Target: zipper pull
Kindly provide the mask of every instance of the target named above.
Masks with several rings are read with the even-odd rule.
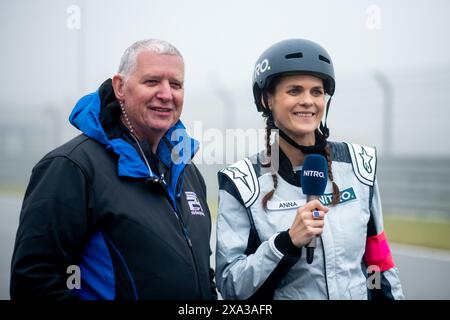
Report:
[[[192,248],[192,243],[191,241],[187,230],[186,227],[183,226],[183,232],[186,239],[190,248]]]

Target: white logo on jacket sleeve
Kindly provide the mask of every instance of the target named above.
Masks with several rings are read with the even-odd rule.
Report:
[[[229,167],[225,169],[229,171],[232,173],[233,177],[233,179],[240,179],[249,190],[251,191],[251,189],[246,179],[246,178],[248,175],[243,172],[236,167]]]
[[[188,202],[190,210],[192,215],[200,215],[205,216],[204,212],[195,192],[186,191],[185,194],[186,194],[186,198]]]
[[[369,186],[374,186],[377,161],[376,149],[372,147],[363,146],[356,144],[346,143],[349,151],[354,172],[359,181]]]
[[[227,176],[234,185],[240,196],[242,200],[245,207],[248,208],[255,202],[259,195],[259,185],[258,178],[255,171],[252,163],[248,157],[244,159],[239,161],[227,168],[221,170],[220,172]]]
[[[372,168],[371,163],[370,163],[373,158],[373,156],[368,155],[366,150],[362,145],[361,147],[361,153],[359,153],[362,159],[364,169],[369,173],[372,173]]]

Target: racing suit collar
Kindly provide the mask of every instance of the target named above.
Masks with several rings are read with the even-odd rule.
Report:
[[[283,151],[281,147],[279,149],[279,165],[278,174],[287,182],[292,185],[299,187],[301,187],[300,178],[299,173],[298,175],[295,171],[294,173],[293,167],[289,159]]]

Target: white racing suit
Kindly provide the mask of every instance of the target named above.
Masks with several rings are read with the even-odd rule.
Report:
[[[290,162],[280,149],[278,176],[278,185],[272,198],[267,204],[267,211],[262,208],[262,197],[273,189],[273,181],[270,168],[262,167],[259,160],[263,153],[242,160],[219,172],[219,203],[217,224],[216,275],[217,286],[224,299],[404,299],[402,289],[383,228],[381,203],[376,178],[376,149],[353,144],[330,142],[332,153],[332,169],[334,180],[339,187],[341,194],[339,204],[331,206],[332,194],[332,185],[329,180],[325,192],[320,201],[331,208],[325,217],[325,223],[322,235],[318,237],[312,265],[306,263],[306,250],[296,248],[291,242],[287,232],[293,222],[298,208],[306,203],[306,198],[301,189],[299,175],[294,172]]]

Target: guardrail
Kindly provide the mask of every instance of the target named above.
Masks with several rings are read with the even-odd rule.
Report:
[[[450,158],[440,158],[394,157],[386,158],[379,158],[377,173],[381,197],[384,210],[390,212],[396,211],[396,213],[418,211],[428,215],[442,215],[450,219]]]

